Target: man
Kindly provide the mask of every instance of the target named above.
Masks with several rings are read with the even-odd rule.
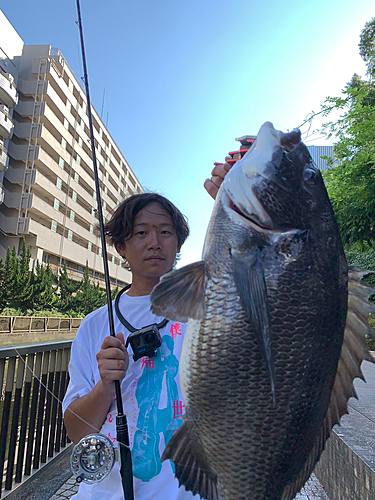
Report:
[[[141,359],[135,362],[131,359],[125,346],[124,333],[120,332],[114,337],[109,336],[108,315],[106,306],[86,316],[73,343],[69,370],[70,382],[63,404],[64,418],[69,437],[76,443],[88,433],[100,432],[116,443],[116,407],[114,381],[120,379],[124,411],[127,416],[132,453],[135,500],[188,500],[193,498],[192,494],[179,486],[170,462],[161,463],[160,457],[169,439],[182,422],[180,418],[184,412],[184,403],[178,376],[178,371],[185,326],[175,322],[168,322],[160,331],[163,342],[155,357]],[[118,252],[127,262],[132,274],[132,283],[130,289],[122,295],[119,304],[120,312],[135,329],[163,321],[151,313],[149,295],[162,276],[173,268],[177,254],[190,232],[184,217],[170,201],[154,192],[131,196],[121,203],[106,226],[106,233]],[[82,483],[75,498],[119,500],[123,498],[119,467],[117,463],[113,470],[102,482],[91,485]],[[211,179],[205,180],[205,188],[210,195],[215,198],[221,183],[230,168],[228,164],[218,165],[213,169]],[[117,316],[115,316],[115,331],[125,330]]]

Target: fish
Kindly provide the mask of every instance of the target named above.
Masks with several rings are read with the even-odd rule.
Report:
[[[366,346],[365,336],[374,334],[367,321],[375,306],[368,299],[375,289],[362,281],[365,271],[348,268],[338,227],[321,173],[313,161],[298,129],[286,133],[276,130],[269,121],[262,125],[253,146],[232,168],[226,176],[217,196],[205,239],[202,260],[173,271],[164,276],[151,293],[152,311],[171,320],[187,323],[180,366],[180,378],[186,406],[184,421],[167,445],[162,458],[173,462],[176,476],[181,486],[207,500],[292,500],[301,489],[314,469],[333,427],[347,411],[347,400],[356,395],[352,380],[357,377],[364,379],[361,369],[362,360],[374,361]]]

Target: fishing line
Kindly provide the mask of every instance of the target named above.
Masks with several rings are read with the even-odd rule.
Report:
[[[11,348],[16,352],[19,358],[32,375],[47,392],[62,406],[62,401],[48,388],[36,374],[28,365],[26,361],[22,356],[17,348],[13,343],[8,332],[5,332],[2,328],[2,334],[6,335],[11,344]],[[99,432],[99,430],[91,424],[78,415],[68,407],[67,410],[87,425],[92,428],[95,432]]]

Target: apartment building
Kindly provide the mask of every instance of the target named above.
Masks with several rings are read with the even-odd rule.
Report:
[[[31,249],[33,262],[48,262],[56,272],[65,261],[73,279],[81,279],[84,267],[87,261],[94,280],[104,286],[101,243],[95,229],[98,219],[86,96],[79,82],[60,51],[48,45],[23,45],[21,55],[12,59],[17,69],[17,79],[8,90],[9,84],[13,82],[4,65],[5,59],[0,59],[0,101],[0,135],[8,140],[2,185],[3,199],[0,205],[0,257],[4,257],[8,246],[19,245],[24,237]],[[143,192],[142,187],[96,111],[92,108],[97,162],[99,172],[104,219],[108,220],[111,213],[124,198],[134,193]],[[121,286],[130,281],[130,273],[126,270],[114,247],[107,244],[109,270],[112,284]],[[7,110],[13,104],[12,117]],[[2,34],[0,29],[0,47]]]

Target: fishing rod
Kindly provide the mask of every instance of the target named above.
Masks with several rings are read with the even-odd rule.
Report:
[[[105,464],[104,469],[102,463],[108,455],[113,459],[114,453],[111,441],[105,436],[92,434],[81,440],[75,448],[77,453],[71,457],[73,473],[78,471],[77,480],[85,481],[89,483],[96,482],[103,479],[111,470],[113,466],[113,460],[109,464]],[[88,79],[80,4],[80,0],[76,0],[78,17],[77,24],[79,28],[84,76],[83,80],[85,85],[91,144],[97,200],[97,211],[99,222],[106,289],[110,335],[115,337],[114,323],[110,282],[102,207],[99,178],[96,159],[95,144]],[[120,381],[114,381],[117,407],[116,428],[120,462],[120,470],[125,500],[134,500],[132,465],[127,420],[123,410]]]

